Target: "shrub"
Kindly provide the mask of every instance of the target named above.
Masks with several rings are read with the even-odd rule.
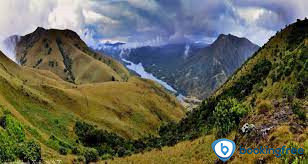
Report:
[[[296,97],[298,98],[302,98],[306,97],[307,93],[306,94],[307,90],[307,86],[306,88],[305,86],[302,82],[298,82],[296,88]]]
[[[294,97],[296,94],[296,87],[294,85],[290,84],[285,84],[283,87],[282,92],[283,90],[283,96],[289,100],[287,101],[291,101]]]
[[[284,74],[285,76],[289,76],[292,72],[292,68],[289,66],[285,66],[284,70]]]
[[[306,114],[304,110],[301,106],[300,101],[296,99],[295,98],[292,102],[292,105],[291,105],[293,113],[297,115],[299,118],[299,119],[304,120],[306,120]]]
[[[39,144],[32,140],[30,141],[28,141],[22,144],[21,145],[19,149],[19,158],[24,162],[37,162],[41,161],[41,148]]]
[[[108,154],[105,154],[101,156],[102,161],[103,160],[107,160],[112,158],[112,155]]]
[[[33,141],[26,141],[25,139],[25,135],[23,127],[17,120],[9,114],[5,114],[0,120],[1,125],[4,129],[5,130],[0,129],[0,162],[10,162],[15,161],[19,159],[25,162],[31,162],[40,161],[41,159],[41,150],[40,145]]]
[[[86,160],[84,156],[78,156],[76,160],[75,158],[73,162],[74,164],[77,163],[80,164],[78,163],[82,164],[86,162]]]
[[[99,155],[96,149],[92,148],[84,148],[83,156],[84,156],[87,163],[91,162],[95,162],[99,160]]]
[[[82,154],[83,150],[82,151],[82,147],[78,146],[76,146],[72,148],[72,153],[76,155],[78,155]]]
[[[10,139],[10,138],[5,132],[1,131],[0,132],[0,162],[10,162],[16,160],[17,157],[14,149],[14,144]]]
[[[234,98],[227,98],[227,99],[219,101],[217,105],[213,114],[213,117],[215,120],[214,126],[216,127],[218,137],[223,137],[227,135],[233,129],[239,124],[240,120],[247,112],[248,111],[246,106],[240,103]]]
[[[67,155],[68,153],[68,149],[64,147],[60,147],[59,149],[59,153],[62,155]]]
[[[47,144],[52,148],[59,151],[60,154],[65,155],[73,148],[71,145],[61,140],[53,135],[52,134],[48,140]]]
[[[18,122],[10,115],[5,115],[5,116],[1,118],[1,125],[6,131],[6,132],[10,138],[12,140],[18,143],[23,142],[25,139],[25,134],[23,128],[23,126]]]

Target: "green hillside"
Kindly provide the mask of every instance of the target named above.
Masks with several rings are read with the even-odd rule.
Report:
[[[299,20],[280,31],[273,37],[262,47],[231,76],[226,83],[219,88],[212,96],[205,100],[199,108],[187,113],[187,116],[178,123],[170,123],[161,127],[159,131],[160,137],[151,140],[145,144],[146,150],[150,148],[158,148],[152,151],[123,158],[118,158],[109,161],[112,163],[142,163],[146,162],[153,163],[187,163],[191,158],[193,163],[212,163],[218,160],[209,146],[215,138],[227,137],[235,141],[237,146],[254,147],[259,146],[280,147],[284,145],[289,146],[308,149],[307,108],[308,56],[308,19],[304,20]],[[294,162],[303,163],[307,163],[308,157],[307,151],[302,156],[288,155],[277,158],[273,155],[240,155],[237,150],[235,154],[228,162],[235,163],[240,163],[245,160],[248,163],[290,163]],[[251,128],[242,130],[244,124]],[[177,143],[184,140],[186,142]]]
[[[111,81],[99,83],[89,83],[77,85],[66,81],[57,75],[48,70],[38,69],[26,66],[21,66],[16,64],[0,52],[0,162],[13,161],[19,159],[24,161],[35,160],[33,161],[60,159],[67,162],[77,158],[77,154],[88,158],[88,154],[96,154],[97,150],[85,147],[80,144],[74,129],[76,122],[86,122],[91,124],[98,128],[103,129],[107,133],[118,136],[123,139],[137,139],[147,134],[158,135],[156,130],[164,121],[177,121],[184,116],[185,112],[183,108],[177,101],[175,97],[165,92],[164,88],[152,81],[142,79],[132,76],[124,81]]]
[[[0,53],[0,102],[1,106],[0,119],[0,150],[2,162],[19,159],[25,161],[33,160],[38,161],[42,160],[61,159],[66,163],[75,162],[94,162],[98,161],[114,163],[208,163],[219,162],[210,146],[215,139],[224,137],[234,140],[236,144],[248,147],[264,146],[279,147],[283,145],[307,149],[308,145],[307,113],[308,49],[308,20],[306,19],[290,25],[276,34],[234,73],[212,96],[203,101],[200,107],[187,113],[185,118],[181,119],[184,114],[184,110],[173,97],[165,92],[162,87],[153,82],[135,77],[130,77],[126,80],[111,81],[100,83],[88,83],[77,85],[55,73],[51,70],[32,68],[28,66],[19,66]],[[240,163],[244,161],[248,163],[307,163],[308,153],[299,156],[287,155],[277,158],[273,155],[242,155],[237,151],[228,163]]]

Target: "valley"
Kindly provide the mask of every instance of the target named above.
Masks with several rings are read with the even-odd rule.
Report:
[[[98,51],[108,54],[119,60],[125,59],[136,64],[142,64],[144,70],[156,76],[158,79],[166,82],[180,94],[199,99],[203,99],[207,97],[221,85],[225,82],[228,77],[249,57],[258,49],[258,46],[252,43],[245,38],[241,38],[231,35],[225,35],[221,34],[211,45],[196,43],[188,44],[173,44],[155,47],[149,47],[151,46],[136,48],[122,50],[123,44],[109,44],[102,46]]]
[[[127,0],[81,1],[62,0],[58,1],[4,1],[0,2],[0,52],[0,163],[43,163],[84,164],[94,163],[137,164],[202,163],[301,164],[308,164],[308,34],[307,3],[299,0],[278,2],[274,1],[202,1],[198,0],[152,1]]]
[[[273,147],[279,147],[283,145],[287,147],[300,147],[304,149],[308,149],[307,130],[307,116],[308,112],[307,105],[307,56],[308,50],[307,39],[308,19],[303,20],[298,20],[279,32],[273,37],[250,58],[210,97],[204,100],[199,108],[189,112],[186,117],[176,124],[171,123],[160,128],[160,138],[152,142],[158,142],[166,146],[156,148],[154,145],[154,150],[122,158],[118,158],[107,161],[111,163],[170,163],[177,162],[184,163],[188,162],[199,163],[213,163],[220,162],[211,149],[210,146],[214,139],[224,137],[234,140],[237,145],[248,147],[266,146]],[[232,163],[240,163],[245,160],[248,163],[307,163],[307,152],[300,156],[283,154],[279,159],[272,154],[262,155],[240,154],[238,150],[229,162]],[[245,124],[251,126],[248,130]]]
[[[26,40],[32,40],[17,43],[17,49],[24,55],[17,61],[22,61],[22,65],[18,65],[1,53],[0,58],[1,67],[0,70],[1,85],[0,92],[1,97],[0,101],[1,105],[1,119],[11,116],[23,127],[19,133],[24,134],[27,139],[32,139],[41,146],[42,158],[45,162],[51,159],[58,159],[69,160],[64,155],[72,153],[73,148],[79,145],[75,143],[76,137],[74,131],[75,123],[79,121],[83,121],[94,124],[98,127],[126,138],[136,139],[142,137],[146,134],[157,135],[156,129],[160,126],[163,121],[178,121],[184,116],[185,110],[178,102],[175,97],[166,92],[164,88],[158,84],[152,81],[129,75],[125,67],[108,57],[99,56],[86,47],[86,45],[71,31],[52,30],[38,29],[33,33],[26,36]],[[62,42],[63,50],[69,55],[71,67],[65,66],[65,60],[56,45],[57,41],[55,37],[48,38],[49,33],[56,33],[58,37],[65,39],[72,39],[84,46],[84,51],[79,50],[70,44]],[[10,153],[11,149],[23,143],[11,140],[10,146],[1,146],[1,152],[6,152]],[[6,126],[0,127],[0,143],[7,142],[6,135],[13,136],[15,134],[6,134]],[[52,51],[49,55],[44,41],[45,36],[49,41],[49,45]],[[1,161],[11,160],[4,156]],[[80,70],[79,64],[83,65],[84,71]],[[41,157],[36,156],[34,160],[41,160]],[[92,66],[94,66],[95,72],[91,71]],[[112,74],[103,73],[107,70]],[[71,71],[63,71],[69,68],[71,68]],[[77,53],[67,53],[77,51]],[[88,68],[86,64],[91,64]],[[31,43],[30,46],[24,45]],[[75,54],[79,56],[71,56]],[[54,64],[50,64],[52,60]]]

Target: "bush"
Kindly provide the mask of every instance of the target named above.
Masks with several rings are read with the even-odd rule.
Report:
[[[51,135],[47,142],[48,145],[52,148],[59,151],[60,154],[65,155],[73,148],[71,145],[61,140],[53,135]]]
[[[213,114],[213,117],[215,120],[214,126],[216,127],[218,137],[224,137],[236,127],[239,123],[241,118],[246,114],[248,110],[246,106],[240,103],[234,98],[230,98],[223,100],[219,101],[217,105]]]
[[[83,150],[82,151],[82,147],[78,146],[76,146],[72,148],[72,153],[76,155],[78,155],[82,154]]]
[[[92,148],[85,148],[83,153],[83,157],[84,156],[87,163],[91,162],[95,162],[99,160],[99,155],[96,149]]]
[[[18,143],[23,142],[25,139],[25,135],[23,127],[20,123],[15,120],[12,116],[8,114],[1,118],[1,123],[0,123],[2,127],[6,130],[6,132],[10,138],[12,140]]]
[[[9,136],[4,132],[0,131],[0,162],[11,162],[15,160],[16,160],[17,157],[14,149],[15,147],[14,148],[14,143],[11,141]]]
[[[76,164],[74,163],[79,164],[79,163],[82,164],[86,162],[86,158],[85,160],[84,156],[78,156],[77,159],[74,159],[73,163]]]
[[[25,135],[23,127],[17,120],[9,114],[5,114],[5,116],[0,119],[0,124],[4,129],[5,130],[0,129],[0,162],[11,162],[15,161],[19,159],[25,162],[29,162],[40,161],[41,159],[41,150],[40,145],[33,141],[26,141],[25,139]]]
[[[68,149],[64,147],[60,147],[59,149],[59,153],[62,155],[67,155],[68,153]]]
[[[292,68],[289,66],[285,66],[284,70],[284,74],[285,76],[289,76],[292,72]]]
[[[32,140],[30,141],[28,141],[22,144],[21,144],[19,152],[19,158],[24,162],[37,162],[41,161],[41,148],[39,144]]]
[[[294,97],[296,94],[296,87],[294,85],[290,84],[285,84],[283,87],[282,92],[283,90],[283,96],[289,100],[287,101],[291,101]]]
[[[300,101],[296,99],[295,98],[292,102],[292,105],[291,105],[293,113],[297,115],[299,118],[299,119],[304,120],[306,120],[306,114],[304,110],[301,106]]]
[[[105,154],[101,156],[102,161],[103,160],[107,160],[112,158],[112,155],[108,154]]]

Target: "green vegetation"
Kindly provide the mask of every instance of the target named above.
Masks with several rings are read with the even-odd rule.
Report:
[[[301,41],[287,49],[289,42],[287,38],[297,26],[301,26],[302,22],[299,22],[276,34],[280,37],[274,37],[239,69],[215,94],[203,101],[200,107],[187,113],[185,118],[177,122],[183,115],[183,110],[174,99],[153,82],[132,77],[126,82],[111,82],[113,76],[115,81],[120,79],[117,74],[109,74],[107,83],[100,83],[80,85],[71,84],[64,81],[47,71],[35,71],[30,68],[19,67],[8,60],[1,53],[0,58],[3,65],[0,69],[0,102],[7,107],[12,114],[1,111],[0,128],[0,156],[1,162],[21,160],[26,161],[40,161],[44,158],[49,159],[59,157],[75,159],[80,162],[94,162],[100,160],[128,156],[142,156],[141,153],[160,155],[172,162],[178,158],[190,159],[194,157],[196,162],[203,163],[215,161],[215,156],[208,145],[218,137],[229,137],[237,142],[248,146],[265,145],[270,141],[271,146],[279,146],[288,142],[300,146],[307,146],[307,126],[306,122],[307,110],[307,65],[308,43],[306,37]],[[253,162],[260,161],[257,156],[240,156],[236,153],[233,159],[235,163],[240,159],[249,159]],[[307,155],[281,158],[287,162],[301,161],[307,159]],[[246,123],[256,128],[246,133],[239,132],[239,128]],[[59,39],[58,43],[59,49],[68,50],[68,46]],[[165,146],[175,146],[181,150],[171,150],[174,154],[165,152],[171,149]],[[268,163],[278,163],[276,158],[266,157]],[[308,32],[307,28],[302,28],[301,32],[305,37]],[[166,121],[158,130],[158,134],[154,129],[158,128],[162,121]],[[104,62],[112,64],[112,60],[103,58]],[[69,72],[68,69],[61,68],[60,72]],[[193,153],[186,150],[186,146],[193,149]],[[29,62],[38,62],[29,57]],[[164,153],[177,158],[168,158]],[[205,162],[204,158],[209,156],[210,160]],[[91,62],[103,64],[97,61],[87,60]],[[93,59],[87,56],[83,59]],[[140,153],[139,155],[131,155],[135,153]],[[43,150],[41,156],[41,144]],[[156,158],[157,162],[162,160]]]
[[[73,147],[68,143],[65,142],[58,138],[53,135],[52,135],[47,142],[48,145],[52,148],[58,151],[60,154],[65,155],[71,152]]]
[[[302,106],[301,102],[297,99],[293,100],[291,107],[292,107],[293,113],[297,115],[300,119],[305,121],[306,119],[306,115],[305,111]]]
[[[75,132],[83,146],[95,148],[101,157],[107,159],[113,157],[121,157],[148,150],[155,148],[160,148],[165,145],[172,146],[179,142],[184,140],[196,138],[202,134],[202,127],[197,131],[192,130],[188,131],[179,125],[183,125],[185,122],[180,122],[183,124],[177,124],[172,122],[162,126],[159,130],[160,137],[149,136],[135,140],[131,140],[125,139],[113,133],[110,133],[104,130],[98,129],[91,125],[84,122],[77,121],[75,127]],[[212,121],[207,123],[207,127],[215,127],[217,130],[217,136],[221,137],[225,137],[227,135],[239,124],[240,118],[244,116],[248,112],[248,108],[240,103],[234,98],[220,101],[216,106],[214,111],[210,118],[207,118]]]
[[[42,63],[43,59],[39,59],[35,65],[35,66],[32,67],[35,68],[40,64]]]
[[[100,130],[96,129],[93,125],[87,124],[88,123],[77,121],[74,130],[79,140],[84,146],[88,147],[92,147],[96,149],[100,156],[105,155],[105,157],[108,153],[109,155],[122,157],[122,156],[129,155],[133,150],[134,152],[133,147],[134,147],[132,142],[121,137],[113,133],[110,133],[104,130]]]
[[[62,44],[63,44],[61,39],[59,38],[57,38],[56,41],[58,47],[60,51],[63,58],[63,62],[65,66],[65,68],[67,71],[70,79],[67,80],[73,83],[75,82],[75,78],[73,73],[72,70],[72,63],[73,63],[72,59],[71,59],[69,54],[67,54]]]
[[[262,145],[279,146],[284,143],[291,143],[297,147],[307,147],[307,126],[306,122],[307,108],[307,99],[308,71],[307,67],[308,63],[308,20],[296,22],[280,32],[261,48],[240,68],[235,73],[227,82],[210,97],[203,101],[200,107],[187,113],[186,117],[177,123],[172,122],[164,124],[159,130],[159,137],[150,137],[145,140],[139,140],[142,146],[142,150],[147,150],[164,146],[171,146],[176,144],[181,141],[195,139],[205,135],[212,135],[220,138],[236,133],[236,137],[233,138],[238,144],[253,147]],[[247,160],[248,163],[264,162],[269,163],[305,163],[307,160],[307,155],[297,156],[286,156],[280,159],[270,156],[249,156],[234,154],[234,163],[238,163]],[[246,123],[253,124],[255,129],[250,132],[240,132],[240,126]],[[153,150],[145,155],[132,155],[140,161],[144,158],[153,158],[157,151]],[[126,161],[124,162],[137,161],[132,157],[125,157],[127,158],[115,160],[115,163],[119,161]],[[181,153],[180,157],[176,157],[176,161],[183,158]],[[175,154],[171,154],[168,158],[173,158]],[[156,159],[153,161],[160,161],[160,159]],[[175,153],[177,150],[172,149]]]
[[[272,65],[270,61],[266,59],[262,59],[255,65],[250,73],[241,77],[233,86],[226,90],[224,94],[221,94],[221,96],[228,97],[234,97],[240,99],[240,100],[244,98],[251,93],[252,90],[254,85],[259,82],[265,79],[269,73],[272,67]]]
[[[19,159],[23,161],[24,162],[37,162],[41,161],[41,149],[39,144],[33,140],[26,140],[25,133],[23,126],[13,117],[10,114],[6,114],[0,118],[0,126],[1,124],[0,131],[0,162],[11,162]]]
[[[248,110],[247,107],[237,101],[236,99],[232,98],[233,99],[229,98],[227,100],[223,100],[218,103],[213,114],[213,116],[215,120],[214,126],[217,130],[217,135],[219,138],[227,136],[233,129],[237,127],[240,122],[240,120],[243,116],[247,114]]]

